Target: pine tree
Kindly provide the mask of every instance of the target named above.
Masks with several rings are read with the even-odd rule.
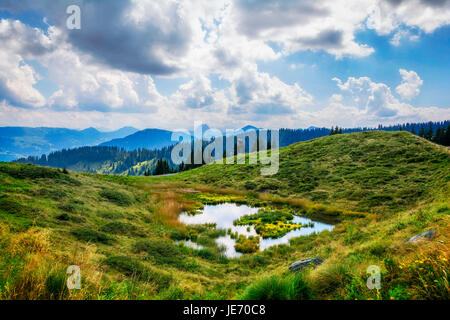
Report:
[[[423,124],[422,124],[420,128],[419,133],[418,135],[423,138],[425,137],[425,128]]]
[[[442,144],[445,146],[450,146],[450,124],[448,124],[446,130],[445,129],[445,133],[442,134]]]
[[[436,130],[436,132],[434,136],[433,137],[432,141],[436,143],[441,144],[442,142],[441,127],[439,126]]]

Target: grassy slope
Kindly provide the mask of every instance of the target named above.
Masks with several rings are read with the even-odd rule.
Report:
[[[449,156],[447,150],[405,133],[375,132],[334,136],[296,144],[281,150],[281,171],[274,177],[261,177],[255,166],[207,166],[175,176],[160,178],[142,178],[96,175],[77,173],[64,174],[57,170],[16,164],[0,164],[0,257],[0,298],[73,298],[96,299],[236,298],[245,295],[247,286],[266,274],[288,279],[287,266],[295,260],[317,255],[326,260],[322,266],[305,273],[304,278],[314,298],[441,298],[448,294],[448,276],[441,271],[447,271],[449,215]],[[179,212],[200,206],[195,188],[212,199],[251,202],[276,200],[289,205],[304,202],[283,200],[279,196],[301,197],[343,208],[377,213],[363,218],[347,219],[337,225],[334,231],[295,239],[290,246],[281,246],[232,260],[221,258],[213,244],[214,231],[210,230],[192,230],[176,222]],[[200,252],[174,245],[169,238],[175,232],[199,232],[198,240],[208,248]],[[369,291],[365,286],[365,270],[371,264],[380,265],[383,273],[382,291]],[[82,290],[68,292],[65,288],[65,269],[73,263],[82,268]],[[437,240],[411,245],[404,244],[405,238],[431,228],[438,230]],[[266,291],[264,281],[251,291],[254,298],[255,292]],[[277,197],[264,193],[256,193],[252,190],[273,192]],[[244,190],[223,189],[233,187]]]
[[[261,192],[269,192],[285,197],[290,196],[309,199],[315,201],[357,211],[392,212],[414,206],[421,200],[428,200],[441,192],[449,180],[450,157],[445,147],[440,147],[406,132],[368,132],[331,136],[294,144],[280,150],[280,167],[278,173],[272,176],[261,176],[259,166],[243,165],[210,165],[180,174],[176,179],[188,182],[205,183],[220,187],[224,187]]]

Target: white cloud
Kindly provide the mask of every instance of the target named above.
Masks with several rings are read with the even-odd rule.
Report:
[[[252,65],[246,69],[242,69],[239,75],[234,78],[230,89],[231,103],[230,113],[241,114],[249,114],[255,117],[266,117],[272,115],[285,115],[295,113],[304,106],[313,103],[313,97],[304,90],[298,84],[288,85],[276,77],[272,77],[267,73],[257,71],[256,65]]]
[[[219,107],[221,109],[227,108],[228,101],[223,90],[220,90],[212,88],[210,79],[201,75],[197,75],[190,81],[180,86],[177,92],[170,97],[170,103],[177,108],[200,109],[211,111],[217,111]]]
[[[408,71],[404,69],[400,69],[399,71],[402,77],[402,83],[395,89],[402,99],[410,100],[416,96],[420,93],[420,88],[424,81],[420,78],[416,72],[412,70]]]
[[[388,35],[403,25],[407,27],[420,29],[429,34],[438,28],[450,23],[450,1],[444,0],[431,1],[429,0],[382,0],[373,2],[367,22],[368,27],[375,30],[379,35]]]
[[[0,95],[23,107],[41,107],[45,105],[46,100],[43,96],[34,86],[40,78],[39,74],[28,64],[24,61],[28,57],[45,52],[49,46],[49,39],[39,30],[26,27],[21,22],[2,19],[0,22],[0,38],[2,47],[0,51]]]
[[[418,34],[414,34],[409,30],[404,30],[400,29],[394,34],[389,42],[394,46],[398,46],[401,44],[402,40],[407,39],[412,42],[414,41],[418,41],[420,37]]]
[[[362,123],[374,125],[381,123],[390,123],[428,121],[438,121],[450,117],[450,109],[431,107],[415,107],[411,105],[400,101],[394,97],[390,89],[386,84],[373,82],[370,78],[366,77],[355,78],[351,77],[344,82],[337,78],[334,79],[344,95],[336,99],[336,97],[330,100],[330,105],[319,113],[326,114],[328,118],[333,115],[340,115],[337,119],[341,119],[343,124],[349,122],[344,120],[347,117],[359,125]],[[418,76],[412,71],[410,72],[405,71],[404,75],[412,75],[411,72]]]
[[[40,29],[29,27],[21,22],[3,19],[0,23],[0,37],[3,41],[0,53],[0,94],[2,98],[10,100],[13,104],[25,107],[42,107],[46,105],[60,109],[99,110],[103,111],[120,110],[124,112],[154,112],[158,105],[164,103],[166,99],[158,93],[152,79],[149,75],[141,75],[112,68],[93,60],[91,56],[78,52],[70,43],[66,42],[59,29],[51,27],[47,30],[48,36]],[[59,89],[47,99],[33,86],[41,79],[36,71],[27,63],[25,59],[33,60],[47,69],[48,77]]]
[[[6,100],[14,106],[43,108],[43,114],[55,116],[54,121],[64,122],[59,111],[67,110],[70,119],[85,119],[82,113],[93,115],[100,123],[108,122],[95,112],[99,111],[120,122],[119,114],[124,114],[124,121],[137,114],[137,122],[149,121],[146,127],[155,122],[147,113],[160,120],[154,124],[160,126],[180,125],[199,118],[218,123],[255,121],[262,126],[297,126],[305,120],[334,124],[333,119],[369,121],[385,121],[410,117],[427,118],[443,112],[441,108],[415,108],[396,99],[387,85],[373,82],[370,78],[349,78],[346,82],[338,81],[342,94],[333,96],[325,110],[314,104],[313,97],[297,84],[289,84],[270,74],[258,71],[258,62],[263,61],[269,62],[299,51],[323,51],[336,57],[365,57],[375,50],[356,39],[356,33],[369,27],[381,35],[391,35],[392,45],[400,45],[403,39],[415,40],[418,34],[429,33],[450,22],[449,1],[441,0],[384,0],[264,1],[224,0],[174,1],[127,0],[111,3],[83,1],[83,27],[81,32],[71,32],[62,27],[65,22],[59,1],[43,7],[42,2],[25,0],[20,2],[5,0],[0,5],[0,9],[40,8],[56,24],[45,31],[29,27],[18,21],[2,20],[0,24],[0,39],[2,43],[0,54],[0,100]],[[415,72],[402,70],[403,82],[395,90],[404,99],[411,99],[419,93],[422,81]],[[184,77],[192,79],[181,85],[175,93],[167,97],[160,95],[151,76]],[[27,61],[35,60],[46,69],[49,80],[59,88],[47,100],[35,87],[40,77]],[[215,89],[210,80],[212,74],[231,83],[229,88]],[[291,66],[293,70],[304,66],[298,63]],[[36,116],[37,121],[47,121]]]
[[[297,51],[310,50],[323,50],[339,58],[346,56],[360,57],[369,55],[375,50],[364,44],[360,44],[355,41],[355,32],[361,28],[361,24],[367,15],[367,5],[369,1],[334,1],[329,0],[323,1],[278,1],[250,2],[244,1],[236,1],[236,20],[240,28],[249,38],[275,42],[282,46],[282,54],[289,54]]]

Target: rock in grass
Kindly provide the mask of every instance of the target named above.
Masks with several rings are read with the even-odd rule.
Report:
[[[406,242],[411,243],[420,242],[418,241],[425,240],[432,240],[435,236],[437,232],[436,230],[429,230],[429,231],[419,234],[407,239]]]
[[[323,260],[318,257],[313,257],[315,258],[310,258],[298,261],[293,263],[289,266],[289,270],[293,272],[299,271],[306,267],[307,266],[315,266],[319,265],[323,263]]]

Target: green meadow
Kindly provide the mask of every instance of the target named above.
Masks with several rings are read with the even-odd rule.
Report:
[[[135,177],[92,174],[14,163],[0,163],[0,299],[354,299],[449,299],[449,274],[450,154],[448,149],[406,132],[386,132],[378,131],[329,136],[295,144],[280,149],[280,166],[277,175],[261,176],[260,165],[233,165],[211,164],[170,176],[158,177]],[[251,238],[237,238],[242,257],[228,259],[214,240],[228,232],[211,225],[185,225],[177,219],[182,212],[198,213],[205,205],[219,203],[245,204],[261,208],[257,216],[244,217],[236,224],[255,225],[261,237],[281,236],[289,228],[301,228],[291,223],[293,213],[334,223],[334,230],[291,239],[289,245],[274,246],[261,251]],[[371,264],[381,268],[381,289],[369,290],[366,285],[367,269]],[[295,261],[318,256],[324,261],[321,265],[294,273],[287,268]],[[81,289],[68,290],[66,268],[75,264],[81,268]],[[435,238],[414,243],[405,242],[408,238],[428,230],[437,230]],[[201,245],[201,249],[194,249],[183,243],[189,240]]]

